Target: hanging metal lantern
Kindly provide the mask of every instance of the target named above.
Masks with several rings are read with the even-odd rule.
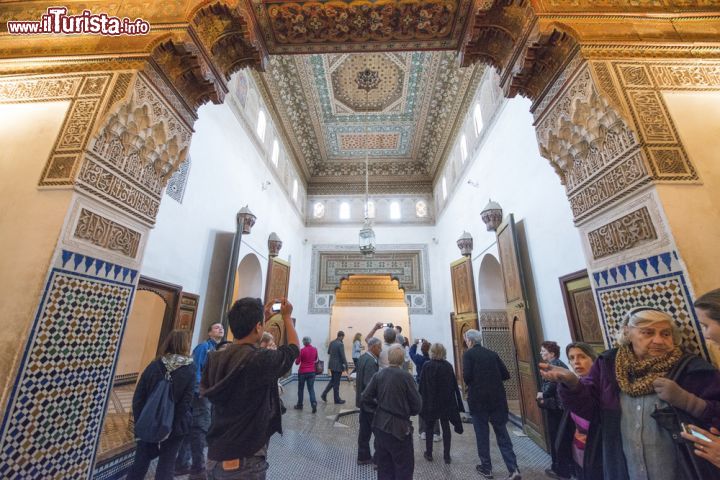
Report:
[[[365,256],[371,257],[375,252],[376,248],[375,239],[375,234],[370,223],[368,219],[366,219],[362,229],[360,230],[359,235],[359,248],[361,253]]]

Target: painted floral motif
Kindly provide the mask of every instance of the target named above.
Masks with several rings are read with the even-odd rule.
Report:
[[[281,43],[298,44],[317,42],[356,42],[402,40],[426,40],[446,38],[451,34],[457,5],[456,1],[446,0],[414,0],[399,2],[392,0],[382,0],[372,3],[365,0],[357,0],[351,2],[333,1],[325,3],[312,2],[273,5],[268,8],[270,25],[276,40]]]

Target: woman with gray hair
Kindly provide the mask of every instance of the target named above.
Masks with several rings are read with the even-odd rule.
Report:
[[[663,407],[672,406],[679,415],[694,417],[701,425],[708,425],[720,418],[720,373],[711,365],[699,357],[683,353],[679,345],[679,336],[672,317],[667,313],[648,307],[638,307],[627,313],[618,338],[619,346],[601,354],[586,377],[580,379],[567,369],[540,363],[542,378],[563,383],[558,387],[564,405],[574,413],[589,421],[592,428],[588,438],[595,436],[602,449],[603,477],[607,480],[645,479],[650,480],[694,478],[698,475],[691,470],[696,467],[686,462],[687,458],[680,449],[685,447],[673,442],[673,436],[660,421],[659,414],[669,411]],[[717,477],[704,475],[703,479]]]
[[[439,419],[442,430],[444,460],[447,464],[451,463],[450,449],[451,445],[451,435],[449,423],[453,424],[457,433],[462,433],[463,429],[459,413],[459,388],[452,365],[446,361],[446,348],[440,343],[433,343],[430,348],[429,353],[430,360],[424,363],[420,380],[419,388],[422,399],[422,408],[420,416],[425,423],[425,432],[433,432],[433,426]],[[426,435],[426,449],[423,457],[428,461],[432,461],[433,439],[431,435]]]
[[[316,413],[317,409],[317,405],[314,388],[314,383],[316,375],[315,364],[318,360],[318,353],[316,348],[311,345],[311,337],[305,336],[302,340],[303,346],[298,357],[295,361],[296,365],[300,366],[298,370],[298,401],[294,408],[301,411],[303,407],[303,400],[304,388],[307,383],[307,387],[312,409],[312,413]]]

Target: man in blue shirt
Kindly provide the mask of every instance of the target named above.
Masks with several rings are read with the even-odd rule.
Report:
[[[196,381],[192,404],[193,419],[191,433],[186,436],[176,461],[175,475],[184,475],[189,474],[192,480],[206,479],[205,464],[206,435],[210,425],[211,415],[210,403],[206,398],[199,396],[199,386],[203,370],[207,362],[208,353],[215,350],[218,344],[224,337],[224,329],[221,323],[213,323],[207,331],[208,339],[202,343],[198,344],[193,351],[193,362],[196,367]]]

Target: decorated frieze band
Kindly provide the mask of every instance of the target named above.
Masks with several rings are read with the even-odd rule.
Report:
[[[137,253],[141,237],[140,233],[102,216],[96,213],[83,208],[80,213],[79,219],[74,234],[76,238],[86,240],[97,246],[119,252],[134,259]]]
[[[645,241],[658,239],[648,208],[642,207],[614,221],[588,233],[588,239],[594,259],[605,257],[633,247]]]
[[[632,155],[599,177],[575,195],[569,198],[571,209],[576,221],[579,222],[593,213],[600,210],[610,202],[624,197],[640,186],[651,181],[643,162],[641,153],[637,152]]]

